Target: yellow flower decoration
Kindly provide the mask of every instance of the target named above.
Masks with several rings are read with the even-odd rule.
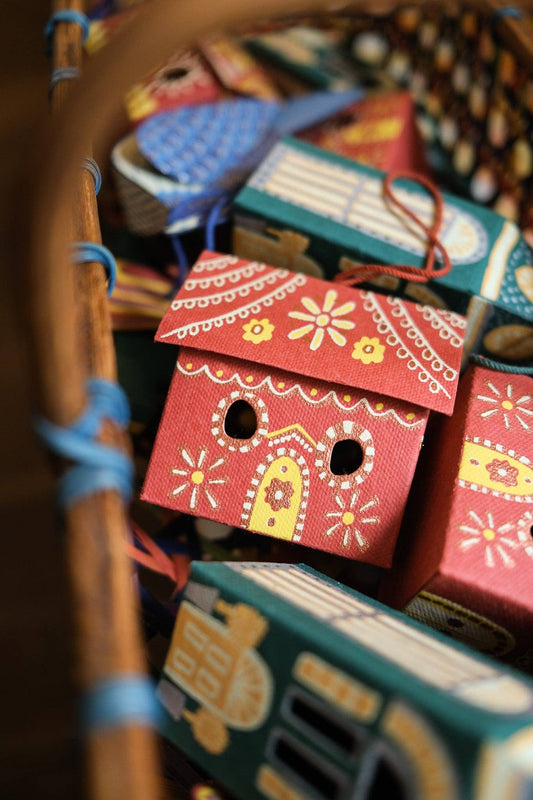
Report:
[[[366,365],[372,363],[379,363],[383,361],[384,356],[385,346],[381,344],[377,337],[371,338],[363,336],[359,341],[354,343],[352,358],[363,361],[361,362]]]
[[[338,295],[335,290],[331,289],[326,292],[321,309],[313,299],[305,296],[301,298],[301,302],[306,311],[291,311],[288,316],[293,319],[304,321],[305,325],[293,330],[287,335],[290,340],[300,339],[313,331],[313,335],[309,346],[312,351],[316,351],[321,345],[325,337],[325,330],[333,342],[339,346],[345,346],[347,342],[346,337],[338,330],[352,330],[355,326],[354,321],[339,318],[351,313],[355,307],[355,302],[347,302],[338,307],[334,307]]]
[[[271,324],[267,318],[260,320],[254,318],[243,326],[244,333],[242,338],[247,341],[257,344],[261,342],[270,340],[275,326]]]

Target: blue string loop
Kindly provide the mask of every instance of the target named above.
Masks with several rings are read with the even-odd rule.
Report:
[[[524,367],[507,364],[476,354],[470,354],[470,362],[476,365],[485,367],[485,368],[504,373],[533,376],[533,367]]]
[[[215,251],[215,227],[223,221],[222,214],[225,205],[227,205],[227,197],[222,197],[215,203],[209,212],[206,223],[205,232],[205,246],[207,250]]]
[[[79,242],[74,245],[74,258],[77,263],[100,262],[104,266],[108,280],[108,295],[112,295],[111,294],[115,285],[117,272],[115,259],[110,251],[103,245],[88,241],[86,242]]]
[[[493,21],[496,22],[503,18],[523,19],[523,14],[522,10],[514,6],[505,6],[500,8],[493,11],[491,16]]]
[[[130,412],[128,400],[124,391],[117,383],[103,379],[97,378],[91,378],[87,383],[87,389],[92,401],[92,408],[96,413],[100,420],[107,417],[123,428],[127,427],[130,421]]]
[[[70,9],[62,9],[54,12],[50,17],[44,29],[44,35],[49,43],[53,35],[56,25],[62,22],[79,24],[82,30],[82,43],[85,43],[89,35],[90,25],[90,21],[86,15],[81,12]]]
[[[48,92],[50,97],[57,84],[65,80],[70,80],[77,79],[80,75],[80,70],[76,67],[65,66],[53,70],[50,79]]]
[[[178,273],[171,289],[169,293],[169,297],[173,297],[187,278],[189,271],[189,265],[188,258],[178,233],[173,234],[170,234],[170,238],[178,263]]]
[[[147,676],[126,674],[116,676],[100,682],[88,690],[82,702],[81,716],[84,732],[89,733],[106,728],[120,727],[129,724],[134,724],[157,728],[162,718],[162,708],[156,696],[155,689],[152,682]]]
[[[100,170],[98,165],[96,161],[91,157],[85,157],[83,163],[83,168],[90,172],[93,177],[95,186],[95,194],[98,195],[102,184],[102,179]]]
[[[123,428],[129,423],[129,411],[127,398],[118,384],[100,379],[91,379],[87,386],[89,397],[88,407],[70,427],[61,427],[41,418],[36,420],[35,425],[37,432],[50,449],[57,454],[76,463],[60,479],[58,487],[58,503],[63,508],[67,508],[83,497],[108,489],[117,490],[127,502],[131,497],[131,490],[134,471],[132,462],[126,454],[116,448],[104,445],[95,440],[104,419],[110,419]]]

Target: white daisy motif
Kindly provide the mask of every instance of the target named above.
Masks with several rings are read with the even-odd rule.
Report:
[[[219,457],[206,467],[208,451],[204,448],[199,448],[197,459],[193,459],[187,448],[183,447],[181,451],[182,458],[186,465],[185,469],[174,468],[170,471],[184,480],[181,484],[172,490],[172,496],[177,496],[190,489],[189,507],[192,511],[196,511],[201,497],[205,498],[212,510],[218,508],[219,504],[212,490],[213,486],[226,484],[228,480],[227,476],[217,477],[212,474],[220,467],[226,463],[225,457]]]
[[[336,519],[335,523],[323,533],[328,538],[340,533],[341,546],[347,550],[355,540],[359,549],[363,551],[368,549],[370,543],[362,534],[360,527],[366,525],[378,525],[380,520],[372,510],[379,505],[378,497],[373,497],[357,509],[356,507],[360,492],[354,491],[348,502],[338,494],[334,496],[334,500],[339,510],[325,512],[326,519]]]
[[[519,425],[522,429],[528,432],[532,430],[531,423],[533,415],[533,395],[529,394],[522,395],[519,397],[514,397],[515,392],[512,384],[507,384],[503,392],[498,389],[491,381],[487,381],[486,386],[490,390],[491,394],[487,396],[478,394],[476,398],[489,406],[479,415],[484,419],[493,417],[494,415],[501,414],[503,419],[504,425],[507,430],[512,430],[513,421]]]
[[[484,560],[487,567],[495,568],[498,558],[506,568],[512,568],[516,566],[516,561],[509,551],[516,553],[519,550],[524,550],[530,555],[519,536],[517,540],[508,537],[515,531],[516,526],[511,523],[505,523],[496,528],[493,515],[489,510],[485,515],[485,520],[471,509],[468,513],[470,521],[459,526],[459,530],[465,535],[459,544],[459,549],[466,552],[474,548],[479,548],[483,550]]]
[[[355,310],[355,303],[350,301],[334,308],[338,293],[331,288],[325,294],[322,310],[313,299],[305,296],[300,299],[306,311],[295,311],[289,312],[289,317],[305,322],[306,324],[290,332],[287,338],[295,340],[314,332],[309,346],[312,351],[316,351],[322,344],[326,330],[333,342],[339,346],[346,345],[346,338],[339,330],[352,330],[355,326],[354,322],[344,319],[338,319]]]

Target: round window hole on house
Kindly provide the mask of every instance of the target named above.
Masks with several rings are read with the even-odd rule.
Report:
[[[163,77],[164,81],[169,82],[173,82],[178,81],[182,79],[188,75],[189,70],[183,68],[177,67],[167,71]]]
[[[241,439],[245,440],[253,437],[257,429],[257,417],[254,408],[245,400],[239,399],[232,403],[229,407],[226,413],[224,423],[224,430],[227,436],[236,439]]]
[[[330,471],[335,475],[350,475],[357,471],[361,466],[364,459],[364,455],[362,447],[356,440],[350,439],[344,439],[336,442],[332,449],[330,460]]]

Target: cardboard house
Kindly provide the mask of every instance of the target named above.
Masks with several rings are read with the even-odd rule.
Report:
[[[195,562],[180,608],[157,693],[166,712],[163,733],[241,800],[397,800],[523,800],[533,779],[533,681],[455,643],[302,565],[245,562],[217,563]]]
[[[406,519],[405,534],[400,540],[393,568],[383,581],[382,599],[399,608],[407,606],[406,611],[431,625],[492,655],[501,657],[529,670],[533,669],[533,490],[533,379],[526,375],[495,371],[484,366],[472,365],[460,381],[455,412],[451,418],[440,420],[439,430],[430,438],[413,486],[413,496],[424,496],[424,504],[411,503]]]
[[[147,501],[245,529],[382,566],[390,565],[403,510],[422,442],[429,410],[452,413],[466,320],[453,313],[382,296],[265,265],[205,251],[161,322],[156,340],[180,345],[177,363],[141,496]]]
[[[414,102],[410,93],[406,91],[387,92],[365,98],[325,121],[298,134],[297,138],[342,156],[377,168],[387,172],[400,169],[405,170],[413,170],[429,175],[429,169],[422,140],[417,127]]]

